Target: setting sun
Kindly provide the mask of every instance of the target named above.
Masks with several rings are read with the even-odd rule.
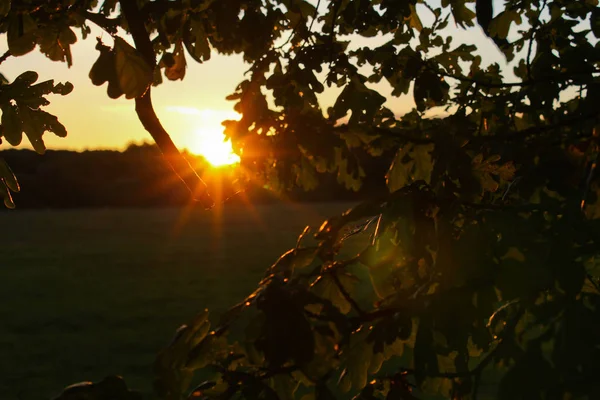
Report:
[[[181,130],[182,136],[180,136],[178,142],[192,153],[203,157],[212,165],[216,167],[239,163],[240,159],[238,155],[233,152],[230,140],[225,140],[224,132],[224,127],[221,123],[225,120],[236,120],[240,118],[240,115],[232,111],[207,109],[201,110],[192,107],[174,106],[169,106],[167,111],[179,114],[178,122],[183,129]]]
[[[225,137],[223,133],[223,127],[220,129],[216,129],[212,127],[203,127],[197,129],[194,133],[194,137],[189,145],[189,149],[192,153],[203,156],[212,166],[221,166],[234,164],[240,161],[239,156],[232,151],[232,146],[230,140],[225,141]]]

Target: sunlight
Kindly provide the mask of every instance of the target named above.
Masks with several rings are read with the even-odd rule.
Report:
[[[239,163],[240,159],[238,155],[233,152],[230,140],[224,141],[225,137],[223,133],[223,127],[218,128],[210,127],[203,127],[196,130],[188,146],[189,150],[194,154],[203,156],[210,164],[216,167]]]
[[[184,147],[188,148],[191,153],[204,157],[212,166],[217,167],[239,163],[240,159],[238,155],[233,152],[230,140],[226,140],[223,132],[224,128],[221,124],[222,120],[235,119],[239,119],[240,115],[231,111],[205,109],[201,110],[191,107],[172,106],[167,109],[180,115],[193,116],[193,130],[186,135]]]

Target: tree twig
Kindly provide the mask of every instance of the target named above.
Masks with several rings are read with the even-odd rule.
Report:
[[[539,10],[537,17],[537,22],[536,20],[535,26],[532,27],[531,32],[531,36],[529,42],[527,55],[526,60],[527,76],[529,81],[533,81],[531,73],[531,58],[533,43],[536,35],[539,28],[541,14],[547,4],[547,0],[544,0],[542,5]]]
[[[330,272],[330,274],[335,284],[342,295],[345,299],[359,315],[367,315],[358,304],[352,297],[348,292],[339,279],[337,275],[335,270]]]
[[[199,200],[205,208],[213,207],[214,203],[203,180],[199,177],[194,169],[180,152],[160,122],[154,110],[151,98],[151,90],[150,86],[143,95],[135,99],[135,107],[139,120],[155,141],[168,163],[174,171],[185,184],[195,200]],[[127,22],[136,47],[153,71],[156,66],[156,60],[154,50],[135,0],[120,0],[121,9]]]
[[[6,59],[12,55],[10,51],[11,50],[7,50],[1,57],[0,55],[0,64],[4,62]]]

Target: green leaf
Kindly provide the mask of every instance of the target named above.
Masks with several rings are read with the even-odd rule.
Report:
[[[316,282],[314,288],[315,293],[320,296],[320,297],[329,301],[339,309],[342,313],[346,314],[350,312],[352,308],[351,304],[348,302],[338,286],[334,278],[331,275],[327,274],[321,277],[321,279]],[[335,274],[340,283],[347,293],[352,293],[353,286],[356,284],[356,277],[348,273],[336,271]]]
[[[289,276],[293,275],[295,270],[305,268],[313,263],[317,255],[317,248],[313,247],[307,248],[298,248],[292,249],[282,255],[269,269],[269,273],[274,274],[282,274],[285,276]]]
[[[295,172],[297,177],[296,180],[296,184],[301,187],[306,191],[310,191],[316,189],[319,183],[316,173],[315,169],[306,158],[303,157],[299,165],[294,166]]]
[[[127,99],[131,99],[142,96],[150,86],[153,80],[153,73],[152,69],[139,53],[139,52],[122,39],[116,36],[114,45],[115,55],[115,63],[119,86],[125,95]]]
[[[371,365],[373,354],[373,345],[367,342],[366,339],[369,332],[367,329],[361,329],[360,331],[353,333],[350,338],[349,347],[347,351],[347,365],[346,369],[352,383],[352,388],[355,390],[361,390],[366,386],[368,379],[368,373]]]
[[[394,192],[413,182],[422,180],[429,184],[433,168],[433,161],[430,153],[434,150],[434,144],[426,144],[414,145],[409,143],[398,150],[390,167],[386,175],[386,180],[389,191]]]

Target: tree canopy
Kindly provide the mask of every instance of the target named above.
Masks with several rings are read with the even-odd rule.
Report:
[[[598,289],[599,182],[597,174],[599,109],[600,13],[597,0],[476,0],[172,0],[90,0],[0,1],[0,31],[6,34],[9,51],[2,57],[23,56],[37,47],[52,60],[73,63],[70,47],[77,39],[75,28],[88,40],[90,24],[100,26],[112,39],[97,39],[98,59],[89,73],[93,85],[107,85],[107,96],[132,98],[140,120],[191,192],[209,208],[214,202],[178,151],[152,109],[151,87],[167,80],[185,79],[186,62],[209,62],[212,52],[241,55],[250,66],[247,76],[229,97],[242,120],[226,122],[226,133],[241,156],[241,169],[246,177],[282,191],[294,186],[313,189],[321,172],[334,173],[347,188],[359,189],[365,175],[363,165],[384,154],[395,154],[386,176],[389,191],[324,222],[311,237],[308,227],[298,238],[298,244],[269,268],[256,290],[211,327],[206,311],[179,329],[171,343],[157,356],[155,386],[161,399],[324,399],[354,397],[358,399],[467,398],[533,399],[594,398],[600,397],[600,293]],[[69,83],[37,82],[37,73],[27,70],[12,82],[1,81],[2,138],[18,145],[24,132],[37,152],[43,152],[43,132],[66,135],[64,126],[42,109],[49,94],[66,95],[73,88]],[[474,45],[453,40],[455,30],[484,31],[494,51],[502,52],[504,64],[490,63]],[[65,390],[63,399],[84,392],[96,398],[128,392],[122,381],[113,379]],[[383,82],[391,88],[391,97],[413,96],[415,109],[401,116],[375,86]],[[5,204],[19,187],[6,163],[0,164]],[[321,94],[330,89],[340,92],[333,105],[323,110]],[[206,380],[194,389],[195,376]]]

